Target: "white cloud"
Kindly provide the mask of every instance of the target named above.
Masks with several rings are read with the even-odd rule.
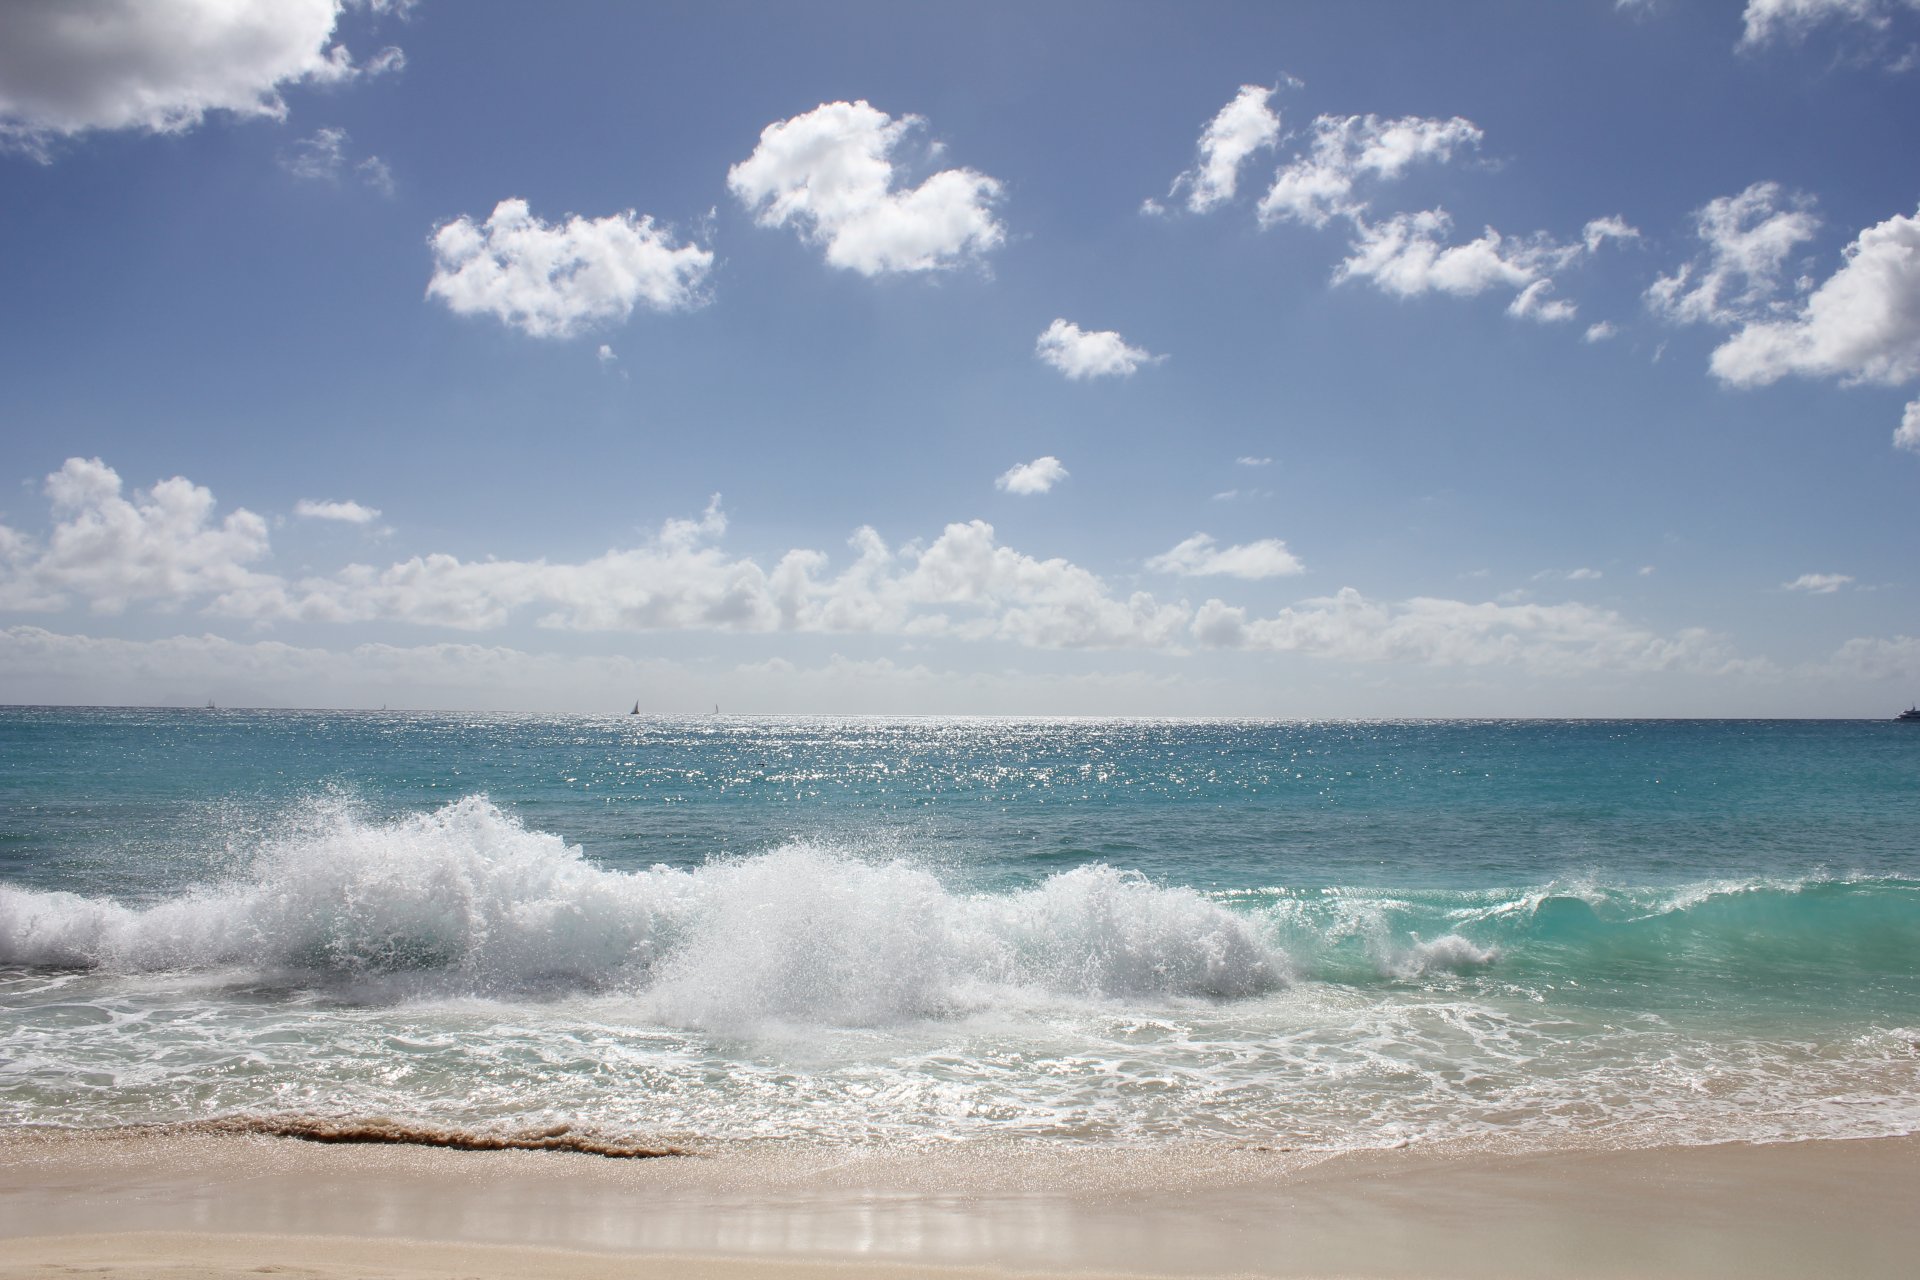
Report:
[[[1837,650],[1828,665],[1839,673],[1872,680],[1920,681],[1920,636],[1901,636],[1891,637],[1860,637],[1849,640]]]
[[[1797,246],[1814,236],[1820,224],[1806,196],[1788,193],[1776,182],[1755,182],[1738,195],[1714,199],[1694,214],[1696,233],[1705,246],[1703,254],[1671,276],[1661,276],[1645,291],[1646,302],[1655,312],[1676,323],[1734,324],[1777,308],[1781,274]]]
[[[297,140],[280,155],[280,164],[290,174],[298,178],[336,183],[349,168],[345,145],[351,140],[344,129],[327,127],[319,129],[310,137]],[[369,156],[351,165],[351,170],[366,185],[387,196],[394,195],[395,185],[390,168],[378,156]]]
[[[1515,241],[1488,227],[1477,240],[1462,244],[1444,244],[1452,221],[1441,209],[1394,216],[1381,223],[1361,224],[1349,256],[1336,270],[1335,283],[1357,278],[1369,281],[1385,293],[1406,297],[1437,291],[1457,296],[1472,296],[1497,287],[1513,288],[1524,297],[1528,287],[1544,280],[1544,272],[1564,263],[1580,250],[1541,239]],[[1565,303],[1540,303],[1541,307],[1558,308]],[[1540,318],[1564,318],[1557,313]]]
[[[1544,323],[1572,320],[1578,311],[1575,305],[1564,300],[1549,297],[1554,287],[1551,279],[1541,278],[1531,283],[1516,296],[1507,308],[1508,314],[1518,318],[1530,318]]]
[[[700,289],[713,262],[713,252],[693,244],[672,245],[668,231],[631,210],[592,220],[573,215],[565,224],[549,225],[532,215],[524,199],[502,200],[483,225],[464,216],[439,227],[431,239],[436,268],[426,291],[460,315],[491,315],[533,337],[565,338],[595,324],[625,320],[640,303],[662,312],[698,307],[705,299]]]
[[[377,156],[369,156],[354,165],[354,171],[361,179],[365,185],[388,197],[395,195],[396,186],[392,171],[385,161]]]
[[[381,511],[352,500],[324,500],[300,499],[295,505],[295,514],[300,517],[362,525],[369,524],[379,519]]]
[[[1236,193],[1240,168],[1257,151],[1274,146],[1280,136],[1281,118],[1269,105],[1275,89],[1249,84],[1207,124],[1199,140],[1199,159],[1196,167],[1177,176],[1169,192],[1170,199],[1185,189],[1188,209],[1202,214],[1233,198]]]
[[[763,227],[796,226],[804,237],[823,247],[829,264],[870,276],[946,268],[977,258],[1003,243],[1004,230],[991,211],[1003,192],[999,181],[969,169],[943,169],[913,188],[896,190],[897,168],[891,157],[906,133],[925,122],[916,115],[894,119],[863,101],[825,103],[813,110],[766,127],[752,155],[729,169],[728,187]]]
[[[70,458],[44,485],[56,522],[44,546],[10,529],[0,541],[5,563],[0,573],[0,608],[58,610],[78,596],[98,612],[120,612],[134,601],[151,601],[168,608],[209,595],[257,587],[272,580],[245,567],[269,553],[267,522],[247,509],[235,510],[217,524],[211,522],[215,502],[209,490],[180,477],[160,481],[149,491],[124,497],[120,475],[98,459]]]
[[[1893,441],[1896,447],[1913,451],[1920,452],[1920,400],[1914,400],[1905,406],[1901,423],[1894,433]]]
[[[345,130],[336,128],[321,128],[310,137],[296,141],[281,157],[281,164],[292,176],[314,180],[337,181],[344,164],[343,148],[348,136]]]
[[[1069,473],[1057,458],[1049,455],[1012,467],[996,479],[995,488],[1018,495],[1046,494],[1056,484],[1068,477]]]
[[[1636,240],[1640,238],[1640,232],[1617,215],[1590,220],[1583,229],[1582,238],[1584,246],[1589,253],[1595,252],[1609,240]]]
[[[1513,666],[1542,673],[1571,674],[1607,668],[1641,671],[1683,670],[1724,675],[1754,668],[1756,664],[1739,658],[1721,638],[1694,628],[1666,637],[1629,622],[1615,613],[1579,604],[1475,604],[1456,600],[1417,598],[1396,604],[1370,600],[1348,587],[1332,596],[1305,601],[1268,618],[1250,618],[1244,610],[1210,599],[1196,611],[1191,631],[1198,642],[1207,647],[1305,653],[1357,662],[1408,663],[1442,666]]]
[[[1895,216],[1863,230],[1845,251],[1845,263],[1810,295],[1797,313],[1785,319],[1753,320],[1712,353],[1711,368],[1719,378],[1739,386],[1765,385],[1789,374],[1838,377],[1846,381],[1895,385],[1920,378],[1920,216]]]
[[[1146,561],[1148,570],[1185,576],[1228,576],[1252,580],[1305,573],[1305,565],[1278,539],[1263,539],[1247,544],[1219,547],[1212,536],[1197,532],[1167,551]]]
[[[1782,584],[1782,589],[1806,592],[1810,594],[1832,594],[1855,581],[1852,575],[1833,573],[1809,573],[1789,582]]]
[[[1583,335],[1583,341],[1591,344],[1609,340],[1618,334],[1619,330],[1615,325],[1607,321],[1601,321],[1588,326]]]
[[[1036,341],[1035,352],[1038,357],[1073,380],[1110,376],[1129,376],[1143,364],[1155,363],[1165,358],[1129,345],[1116,331],[1087,331],[1064,319],[1056,318]]]
[[[244,117],[285,118],[281,89],[299,83],[337,83],[359,75],[398,69],[405,62],[397,49],[381,52],[362,70],[333,36],[340,0],[90,0],[82,5],[49,0],[16,0],[0,6],[0,137],[45,159],[49,141],[94,130],[136,129],[160,133],[178,133],[196,127],[213,110]]]
[[[1063,559],[1034,557],[999,543],[992,526],[981,520],[949,523],[932,541],[889,546],[872,528],[856,529],[841,567],[817,550],[790,549],[769,567],[719,547],[728,525],[717,496],[698,518],[668,520],[644,543],[578,562],[415,556],[381,568],[360,564],[296,582],[249,567],[268,551],[265,521],[241,509],[215,524],[209,491],[178,477],[128,501],[116,474],[97,461],[73,459],[47,482],[56,522],[46,545],[0,526],[0,609],[55,609],[77,600],[109,613],[141,600],[164,610],[201,602],[206,613],[258,623],[386,623],[485,631],[519,620],[581,633],[673,631],[894,636],[916,641],[999,642],[1040,649],[1126,649],[1181,654],[1190,646],[1307,653],[1348,661],[1468,665],[1510,663],[1540,671],[1749,669],[1719,639],[1695,630],[1664,637],[1607,612],[1576,605],[1475,604],[1452,600],[1369,601],[1351,588],[1259,618],[1215,598],[1200,606],[1115,590],[1096,573]],[[1155,560],[1173,572],[1263,578],[1300,571],[1298,562],[1277,539],[1224,548],[1198,534]]]
[[[1264,467],[1272,464],[1274,460],[1271,456],[1258,456],[1244,455],[1235,459],[1235,465],[1245,467]]]
[[[612,346],[603,343],[599,345],[596,354],[596,358],[601,365],[605,366],[617,363],[618,357]]]
[[[1335,284],[1358,278],[1393,296],[1410,297],[1435,292],[1458,296],[1474,296],[1499,287],[1517,291],[1507,310],[1511,316],[1547,323],[1571,320],[1578,311],[1574,303],[1550,296],[1555,286],[1550,273],[1566,268],[1611,239],[1638,234],[1616,217],[1589,222],[1579,243],[1560,244],[1544,234],[1523,238],[1507,236],[1489,226],[1473,242],[1447,243],[1453,224],[1443,209],[1398,214],[1379,223],[1354,215],[1355,236],[1348,256],[1335,271]]]
[[[1532,575],[1532,580],[1537,581],[1555,580],[1572,582],[1597,580],[1603,578],[1603,571],[1587,567],[1581,567],[1571,570],[1560,570],[1554,569],[1538,571]]]
[[[1759,46],[1777,38],[1800,40],[1812,27],[1829,20],[1852,22],[1876,29],[1885,29],[1894,6],[1886,0],[1748,0],[1744,13],[1743,46]],[[1913,0],[1905,0],[1907,8],[1920,8]]]
[[[1393,180],[1418,161],[1447,162],[1457,150],[1479,145],[1483,132],[1469,120],[1408,117],[1387,120],[1370,114],[1343,117],[1323,115],[1313,121],[1313,137],[1308,153],[1281,169],[1257,209],[1263,226],[1288,219],[1319,228],[1335,216],[1359,218],[1367,204],[1354,198],[1354,188],[1361,179]]]

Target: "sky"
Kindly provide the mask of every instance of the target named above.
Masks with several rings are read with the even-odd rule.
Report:
[[[14,0],[0,24],[0,702],[669,712],[1270,716],[1891,716],[1920,691],[1920,0],[1586,0],[1566,3],[524,4],[370,0]]]

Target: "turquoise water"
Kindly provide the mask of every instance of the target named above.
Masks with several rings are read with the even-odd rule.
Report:
[[[501,1130],[565,1123],[624,1138],[691,1143],[1009,1140],[1126,1144],[1192,1138],[1337,1148],[1485,1137],[1524,1147],[1905,1133],[1920,1114],[1920,727],[1867,722],[1248,722],[447,716],[415,714],[13,709],[0,712],[0,1123],[87,1125],[310,1113]]]

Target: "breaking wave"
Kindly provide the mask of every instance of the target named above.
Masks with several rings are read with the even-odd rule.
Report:
[[[1155,886],[1139,875],[1099,865],[1069,869],[1024,892],[958,895],[927,870],[904,862],[872,862],[808,842],[685,871],[662,866],[631,873],[598,868],[556,835],[532,831],[477,795],[430,813],[370,822],[339,800],[316,802],[294,832],[268,843],[243,874],[148,906],[0,886],[0,964],[123,972],[236,969],[276,979],[400,993],[481,994],[623,991],[644,994],[664,1022],[719,1027],[771,1020],[868,1026],[988,1008],[1011,992],[1101,999],[1241,996],[1273,989],[1287,978],[1286,958],[1261,938],[1256,923],[1189,889]]]

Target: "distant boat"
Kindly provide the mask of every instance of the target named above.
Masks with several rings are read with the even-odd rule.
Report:
[[[1920,722],[1920,706],[1913,706],[1895,717],[1895,721],[1912,722]]]
[[[640,703],[636,700],[632,709],[629,713],[631,715],[636,715],[640,714]]]
[[[211,699],[209,699],[205,709],[209,711],[216,711],[217,709],[215,702]]]

